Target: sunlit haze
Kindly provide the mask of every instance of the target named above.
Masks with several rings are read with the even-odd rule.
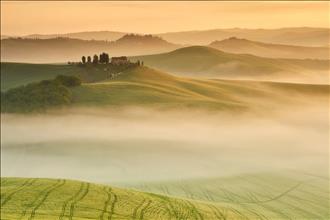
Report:
[[[156,33],[189,30],[199,30],[219,28],[231,28],[235,27],[248,28],[271,28],[308,26],[313,27],[329,27],[329,2],[243,2],[199,2],[103,2],[92,2],[86,1],[68,2],[64,1],[54,2],[1,1],[1,33],[5,35],[46,34],[63,33],[83,31],[95,31],[104,30],[130,32],[145,33]]]

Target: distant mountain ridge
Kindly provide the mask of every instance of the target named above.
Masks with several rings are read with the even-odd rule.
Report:
[[[2,53],[1,61],[10,62],[21,62],[44,63],[75,61],[80,61],[81,56],[85,55],[85,56],[97,54],[102,52],[106,52],[113,56],[129,56],[160,53],[171,51],[180,47],[180,45],[176,45],[168,42],[156,36],[148,35],[142,35],[128,34],[115,41],[86,40],[67,38],[36,39],[13,38],[3,39],[1,41],[1,55]]]
[[[216,49],[231,53],[246,54],[250,54],[263,57],[278,58],[306,59],[330,59],[330,52],[328,47],[310,47],[296,46],[280,44],[272,44],[259,42],[241,38],[232,37],[224,40],[212,42],[209,46]]]

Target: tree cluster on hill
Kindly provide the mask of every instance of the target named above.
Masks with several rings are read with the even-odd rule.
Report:
[[[79,86],[81,83],[80,79],[74,76],[59,75],[55,79],[51,80],[44,80],[40,82],[36,83],[32,83],[22,86],[17,87],[9,90],[5,92],[1,92],[1,112],[11,112],[15,113],[24,112],[37,112],[44,111],[50,107],[69,105],[72,101],[72,95],[69,87]]]
[[[99,56],[95,54],[93,57],[93,61],[91,57],[92,56],[87,56],[87,60],[85,56],[82,56],[81,60],[82,64],[90,63],[97,64],[107,64],[111,61],[110,60],[109,54],[102,52]]]

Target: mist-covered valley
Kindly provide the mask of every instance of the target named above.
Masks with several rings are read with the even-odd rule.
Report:
[[[102,183],[127,183],[231,176],[251,173],[284,171],[291,170],[328,176],[329,150],[329,117],[327,108],[314,106],[307,106],[266,114],[243,113],[239,114],[186,110],[179,111],[143,109],[139,108],[113,109],[76,109],[69,112],[53,112],[41,115],[36,114],[26,115],[2,114],[1,132],[2,140],[1,171],[3,176],[40,177],[76,179]]]

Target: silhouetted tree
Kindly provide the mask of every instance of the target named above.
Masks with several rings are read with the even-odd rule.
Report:
[[[105,54],[105,62],[107,65],[110,61],[109,54]]]
[[[108,64],[110,59],[109,60],[109,55],[107,53],[103,53],[99,55],[99,63],[103,63]]]
[[[91,63],[91,57],[89,55],[87,58],[87,63]]]
[[[86,57],[84,56],[82,56],[82,63],[85,64],[86,62]]]
[[[98,64],[99,62],[98,56],[95,54],[93,57],[93,64]]]
[[[99,56],[99,63],[104,63],[104,53],[101,53]]]

